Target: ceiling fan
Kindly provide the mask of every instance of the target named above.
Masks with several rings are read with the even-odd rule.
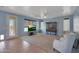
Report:
[[[41,19],[49,17],[48,16],[48,12],[46,8],[45,10],[41,11],[40,17]]]

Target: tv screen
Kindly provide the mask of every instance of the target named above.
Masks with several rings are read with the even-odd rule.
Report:
[[[34,31],[36,31],[36,27],[30,27],[32,28],[28,28],[28,30],[29,32]]]

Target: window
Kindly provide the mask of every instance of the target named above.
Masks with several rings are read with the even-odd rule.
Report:
[[[24,32],[28,32],[28,27],[25,27],[24,30]]]
[[[70,20],[68,19],[69,20],[64,20],[64,31],[70,31]]]
[[[76,17],[74,20],[74,30],[75,32],[79,32],[79,17]]]
[[[4,40],[4,35],[2,35],[4,34],[0,35],[0,40]]]

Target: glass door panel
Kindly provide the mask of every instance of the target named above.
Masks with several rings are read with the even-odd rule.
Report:
[[[10,19],[9,22],[9,36],[15,36],[16,32],[16,25],[15,21],[17,20],[14,19]]]

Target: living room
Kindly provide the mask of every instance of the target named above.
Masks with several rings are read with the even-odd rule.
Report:
[[[1,48],[0,46],[0,52],[5,52],[10,53],[14,52],[16,53],[20,52],[21,54],[21,52],[28,53],[28,52],[35,53],[43,52],[44,53],[60,53],[58,52],[65,53],[73,53],[71,52],[77,53],[79,52],[78,47],[79,49],[78,45],[79,47],[78,41],[79,37],[78,39],[79,34],[78,36],[79,29],[77,28],[79,28],[78,24],[79,14],[79,7],[73,6],[1,6],[0,9],[0,28],[1,26],[0,33],[0,42],[1,40],[0,44]],[[77,39],[76,41],[74,37],[76,35],[72,35],[72,33],[76,33]],[[74,40],[69,40],[65,41],[66,39],[72,39]],[[71,37],[69,36],[73,36],[73,38]],[[72,50],[73,48],[74,46],[74,50]],[[62,42],[60,43],[60,40]],[[66,44],[70,43],[69,44],[69,45]],[[59,45],[61,44],[62,44],[63,45]],[[64,38],[65,40],[63,40]],[[5,49],[4,47],[5,45]],[[69,37],[66,37],[67,36]]]

